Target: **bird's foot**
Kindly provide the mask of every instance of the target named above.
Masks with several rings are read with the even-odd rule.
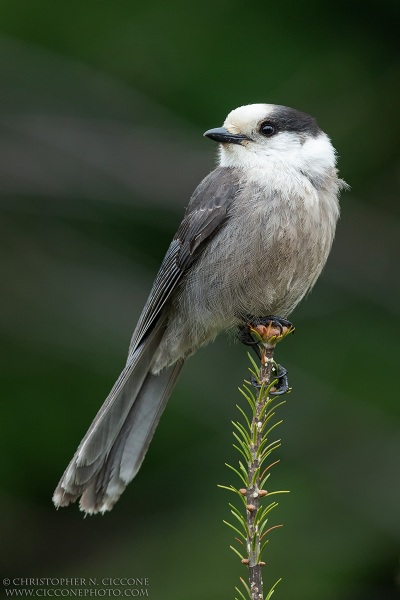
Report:
[[[292,390],[289,386],[287,374],[287,370],[279,364],[275,363],[274,364],[271,370],[271,380],[277,380],[277,382],[270,390],[269,395],[272,396],[282,395]],[[261,385],[253,375],[250,381],[255,388],[260,389]]]
[[[289,321],[281,317],[271,315],[264,317],[254,317],[250,316],[243,319],[244,323],[238,327],[238,336],[240,341],[244,344],[253,347],[258,357],[261,358],[261,353],[259,348],[259,344],[267,343],[273,345],[279,342],[288,335],[294,332],[294,325]]]
[[[287,371],[280,365],[274,362],[271,358],[275,345],[295,330],[291,322],[286,319],[272,315],[265,317],[246,317],[243,319],[244,323],[238,329],[238,335],[241,342],[253,348],[261,362],[262,367],[268,363],[272,364],[269,381],[278,381],[270,390],[270,395],[281,395],[290,391],[287,375]],[[253,377],[251,380],[252,385],[257,388],[261,387],[260,382]]]

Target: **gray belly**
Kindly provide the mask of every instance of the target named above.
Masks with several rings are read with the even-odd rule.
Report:
[[[333,230],[329,231],[317,208],[311,212],[300,199],[294,211],[291,206],[284,210],[282,199],[276,198],[267,204],[257,205],[250,215],[239,206],[226,227],[211,242],[187,278],[184,292],[181,299],[188,308],[196,304],[221,319],[233,320],[242,314],[261,316],[268,314],[288,315],[314,283],[326,262],[333,238]]]

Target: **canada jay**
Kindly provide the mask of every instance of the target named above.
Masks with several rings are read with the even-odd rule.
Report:
[[[140,467],[162,413],[185,360],[201,346],[214,339],[221,331],[239,327],[248,315],[259,317],[271,315],[287,317],[316,281],[326,262],[332,243],[339,212],[338,193],[346,184],[337,175],[335,152],[329,139],[312,116],[284,106],[260,104],[238,107],[227,116],[223,127],[209,130],[203,135],[219,143],[219,166],[202,181],[192,195],[182,222],[166,254],[132,338],[126,365],[78,448],[55,491],[53,501],[58,508],[80,499],[80,508],[87,513],[104,512],[111,509]]]

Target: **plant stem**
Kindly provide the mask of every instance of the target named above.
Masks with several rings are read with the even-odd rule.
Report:
[[[234,505],[230,503],[231,513],[234,518],[234,524],[223,521],[240,536],[235,538],[241,547],[229,546],[240,558],[242,564],[248,567],[249,585],[240,577],[244,592],[236,586],[235,589],[242,599],[257,600],[264,600],[262,574],[262,567],[266,564],[262,560],[262,555],[268,540],[264,538],[272,530],[283,525],[270,526],[267,530],[270,513],[279,503],[273,501],[263,508],[262,500],[270,495],[286,493],[282,490],[269,492],[263,488],[270,475],[269,469],[279,461],[269,463],[269,457],[280,445],[280,439],[269,443],[269,436],[272,430],[282,422],[275,419],[275,410],[286,402],[276,398],[289,391],[285,369],[275,363],[273,357],[276,344],[294,331],[293,325],[283,319],[266,317],[259,322],[247,324],[248,331],[257,346],[257,353],[260,358],[260,368],[249,354],[252,367],[250,371],[252,375],[251,381],[245,380],[245,385],[239,390],[249,405],[251,412],[251,417],[237,404],[242,420],[233,422],[235,443],[233,445],[241,456],[238,469],[226,463],[227,467],[237,475],[243,487],[227,486],[218,486],[237,494],[245,508],[245,514]],[[270,588],[265,600],[270,600],[280,579]],[[247,335],[245,343],[252,344]],[[253,390],[249,388],[252,383]]]
[[[256,408],[251,425],[251,435],[252,443],[250,449],[252,458],[248,465],[248,476],[249,486],[246,492],[247,508],[247,522],[249,534],[247,540],[249,579],[250,591],[252,600],[263,600],[262,564],[260,562],[261,549],[260,544],[260,537],[256,523],[256,516],[260,506],[260,470],[259,451],[263,436],[263,427],[267,413],[265,406],[268,400],[268,387],[271,381],[275,344],[259,344],[261,355],[261,363],[259,377],[259,383],[261,387],[256,403]]]

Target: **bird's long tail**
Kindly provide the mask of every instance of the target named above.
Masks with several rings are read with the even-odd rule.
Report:
[[[80,498],[80,509],[88,513],[104,512],[111,509],[129,483],[138,472],[155,430],[180,371],[183,361],[178,362],[157,375],[150,374],[149,369],[154,353],[160,342],[163,332],[163,327],[156,327],[131,355],[128,362],[103,405],[99,411],[61,479],[53,495],[55,507],[66,506]]]

